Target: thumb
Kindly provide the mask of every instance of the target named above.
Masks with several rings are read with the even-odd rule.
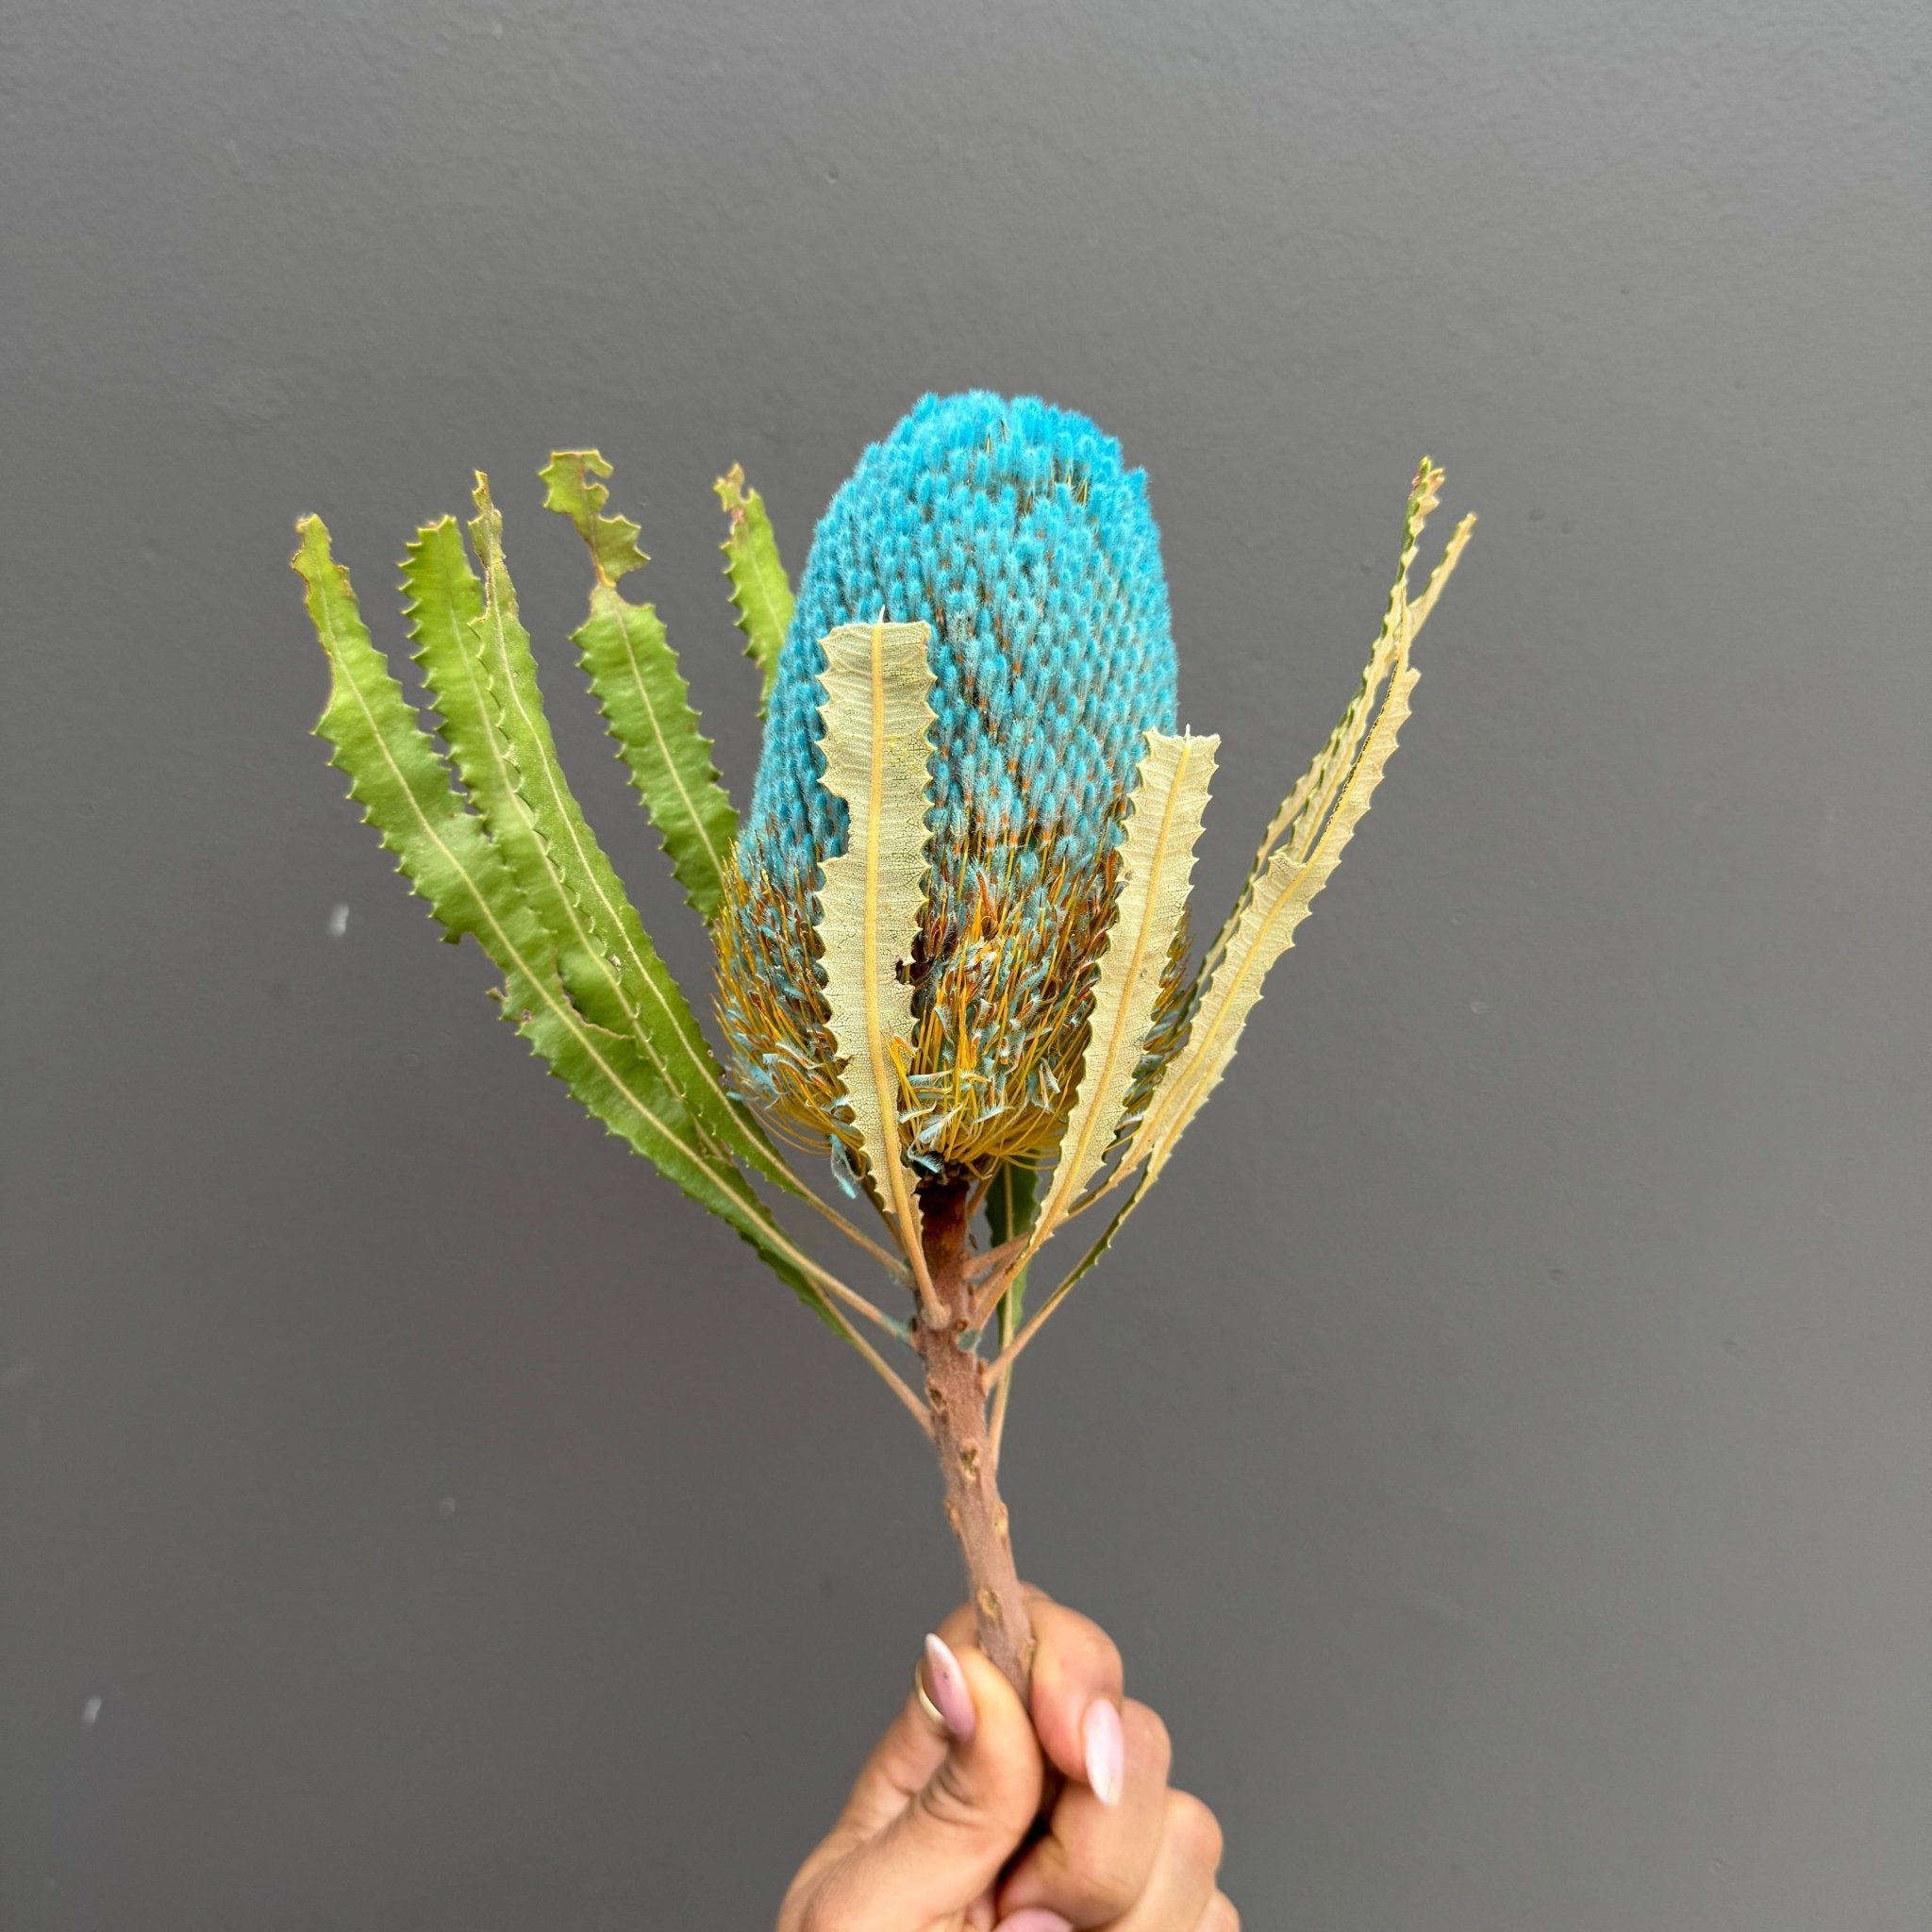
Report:
[[[899,1932],[961,1912],[985,1894],[1030,1828],[1041,1805],[1045,1766],[1033,1725],[1011,1685],[979,1648],[963,1645],[957,1654],[937,1639],[929,1641],[925,1678],[950,1735],[942,1737],[929,1717],[915,1716],[944,1753],[894,1815],[842,1860],[819,1895],[826,1923],[856,1932]]]

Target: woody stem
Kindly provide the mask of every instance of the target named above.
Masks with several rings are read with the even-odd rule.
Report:
[[[1008,1513],[996,1485],[996,1457],[988,1428],[983,1364],[958,1339],[971,1330],[974,1298],[966,1275],[971,1189],[962,1183],[938,1183],[922,1190],[924,1257],[937,1299],[944,1312],[943,1326],[921,1319],[914,1341],[925,1367],[924,1391],[944,1487],[946,1513],[964,1557],[981,1646],[1025,1700],[1034,1646],[1030,1619],[1018,1579],[1009,1541]]]

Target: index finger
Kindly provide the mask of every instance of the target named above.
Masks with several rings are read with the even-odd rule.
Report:
[[[1045,1597],[1030,1606],[1037,1643],[1029,1696],[1030,1713],[1046,1757],[1065,1775],[1092,1785],[1108,1803],[1118,1799],[1120,1715],[1124,1671],[1118,1646],[1095,1622]],[[1110,1734],[1114,1742],[1111,1765],[1090,1761],[1090,1747],[1104,1753],[1103,1740]]]

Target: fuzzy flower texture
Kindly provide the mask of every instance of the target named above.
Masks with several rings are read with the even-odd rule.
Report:
[[[847,623],[927,623],[935,714],[927,901],[909,967],[917,1035],[901,1063],[900,1116],[909,1160],[932,1179],[972,1177],[1052,1151],[1074,1095],[1096,963],[1115,905],[1119,834],[1147,729],[1174,730],[1175,662],[1158,539],[1141,471],[1124,469],[1119,445],[1083,416],[1040,401],[976,392],[924,398],[884,441],[870,446],[817,526],[772,694],[761,762],[717,925],[720,1016],[748,1097],[803,1145],[826,1148],[850,1185],[856,1137],[844,1111],[813,931],[820,864],[845,850],[847,807],[823,787],[822,637]],[[1182,1022],[1184,935],[1177,935],[1140,1071],[1144,1087],[1173,1048]]]

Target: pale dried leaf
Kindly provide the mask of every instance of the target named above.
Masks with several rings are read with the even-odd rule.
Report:
[[[1423,594],[1408,608],[1408,633],[1411,643],[1421,630],[1469,542],[1477,516],[1472,512],[1465,515],[1457,525],[1441,558],[1431,573]]]
[[[1408,664],[1406,623],[1386,692],[1324,826],[1305,857],[1286,845],[1269,859],[1235,926],[1195,1014],[1189,1039],[1157,1095],[1127,1158],[1147,1158],[1143,1188],[1153,1183],[1186,1126],[1218,1082],[1237,1047],[1247,1015],[1260,996],[1264,976],[1291,942],[1295,929],[1334,870],[1357,824],[1367,809],[1409,709],[1409,695],[1420,675]]]
[[[1202,983],[1213,973],[1270,858],[1283,846],[1300,859],[1314,842],[1354,765],[1382,687],[1397,658],[1405,615],[1408,643],[1413,641],[1466,543],[1474,517],[1464,518],[1422,598],[1412,607],[1407,598],[1409,575],[1426,519],[1439,503],[1445,473],[1425,457],[1420,464],[1407,503],[1397,577],[1391,586],[1381,625],[1357,691],[1325,744],[1282,803],[1266,830],[1248,876],[1228,919],[1204,958]]]
[[[1149,732],[1124,830],[1116,914],[1106,938],[1091,999],[1090,1030],[1074,1105],[1063,1130],[1050,1189],[1025,1252],[1031,1256],[1066,1219],[1100,1169],[1121,1124],[1176,929],[1182,920],[1219,738]]]
[[[910,961],[924,906],[932,724],[926,625],[880,624],[842,625],[823,639],[824,787],[848,806],[849,828],[845,854],[824,861],[818,924],[830,1026],[868,1176],[924,1287],[920,1212],[899,1132],[900,1070],[914,1034]]]

